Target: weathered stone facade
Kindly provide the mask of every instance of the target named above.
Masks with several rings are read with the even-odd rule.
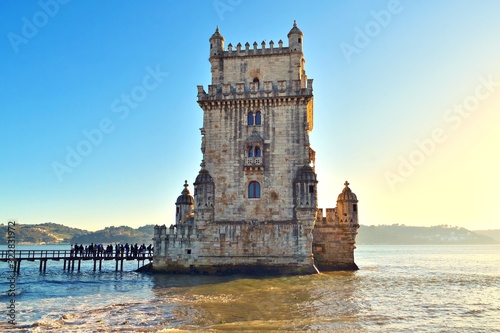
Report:
[[[324,270],[341,269],[356,269],[353,252],[358,225],[356,197],[347,186],[339,197],[336,209],[327,209],[326,218],[317,207],[317,179],[314,170],[315,153],[309,145],[309,133],[313,127],[313,80],[307,78],[302,48],[304,36],[295,23],[288,35],[288,48],[280,40],[276,48],[272,40],[267,48],[264,41],[259,49],[256,42],[251,50],[250,44],[224,47],[224,39],[217,29],[210,39],[210,57],[212,80],[207,93],[202,86],[198,86],[198,102],[204,113],[201,131],[203,160],[200,171],[194,183],[194,196],[190,195],[187,182],[176,203],[176,222],[167,229],[164,225],[155,227],[153,270],[166,272],[221,273],[243,272],[254,273],[290,273],[297,274],[317,272],[316,266]]]

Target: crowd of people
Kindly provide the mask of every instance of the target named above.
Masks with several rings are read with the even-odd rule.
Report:
[[[135,258],[139,257],[152,256],[154,248],[151,244],[147,246],[144,244],[140,245],[136,244],[128,244],[130,243],[123,244],[115,243],[115,245],[109,244],[106,247],[102,244],[94,244],[86,245],[76,243],[71,245],[71,256],[80,257],[131,257]]]

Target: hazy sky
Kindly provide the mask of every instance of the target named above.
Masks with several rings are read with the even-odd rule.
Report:
[[[500,36],[500,1],[291,1],[208,0],[204,1],[78,1],[56,0],[27,1],[3,0],[0,4],[0,224],[15,218],[20,224],[51,222],[92,230],[121,225],[172,224],[175,218],[175,201],[187,179],[191,185],[199,171],[202,118],[203,114],[196,101],[197,85],[210,85],[209,39],[218,24],[227,44],[283,40],[288,46],[287,35],[295,20],[302,31],[307,75],[314,80],[314,128],[310,140],[316,155],[320,207],[333,207],[346,179],[359,198],[360,224],[452,225],[474,229],[500,228],[496,202],[500,196]]]

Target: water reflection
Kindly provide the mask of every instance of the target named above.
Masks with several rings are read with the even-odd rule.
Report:
[[[156,301],[164,301],[173,306],[170,312],[183,329],[200,328],[237,331],[251,328],[256,331],[263,330],[340,330],[348,328],[352,332],[360,328],[356,321],[363,306],[357,293],[360,281],[355,272],[336,272],[332,273],[303,276],[260,278],[240,276],[224,277],[205,276],[153,275],[153,293]]]

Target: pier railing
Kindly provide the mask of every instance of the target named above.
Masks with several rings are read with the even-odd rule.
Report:
[[[84,260],[97,259],[114,259],[118,258],[129,259],[147,259],[152,258],[152,251],[133,253],[129,251],[128,253],[120,251],[106,252],[106,251],[80,252],[72,250],[15,250],[13,259],[11,250],[0,250],[0,261],[6,261],[10,259],[36,260],[45,259],[53,260],[68,259],[80,259]]]
[[[74,271],[76,261],[77,265],[77,269],[79,272],[82,261],[93,260],[94,264],[92,269],[96,272],[97,262],[100,271],[102,267],[102,261],[116,260],[115,270],[123,270],[123,261],[136,260],[139,268],[140,262],[144,264],[145,260],[151,261],[153,257],[152,251],[108,251],[104,250],[100,251],[91,251],[59,250],[18,250],[14,251],[8,250],[0,250],[0,262],[14,262],[14,270],[19,273],[20,266],[22,261],[40,261],[40,271],[46,272],[47,260],[59,261],[63,259],[64,263],[63,270]]]

